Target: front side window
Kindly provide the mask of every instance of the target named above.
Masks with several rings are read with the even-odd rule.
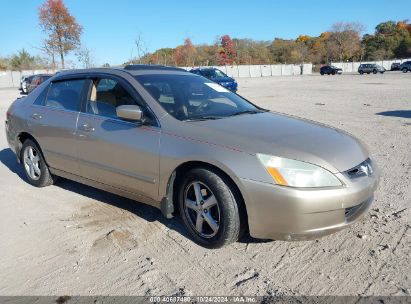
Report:
[[[174,75],[159,74],[155,75],[139,75],[135,77],[151,95],[155,99],[156,99],[169,114],[180,120],[217,119],[245,113],[258,113],[263,111],[239,96],[233,93],[221,86],[205,78],[194,75]]]
[[[74,111],[78,111],[80,107],[81,95],[85,82],[85,80],[69,80],[54,82],[51,85],[48,91],[47,97],[44,105],[50,107],[68,110]]]
[[[117,81],[112,79],[106,78],[97,78],[93,79],[91,89],[90,96],[87,102],[86,107],[86,113],[93,114],[113,118],[117,118],[116,109],[118,106],[125,105],[137,105],[136,101],[132,97],[124,87]]]

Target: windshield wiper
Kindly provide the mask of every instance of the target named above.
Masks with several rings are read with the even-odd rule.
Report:
[[[240,111],[232,114],[229,116],[235,116],[245,114],[256,114],[264,112],[260,110],[243,110],[245,111]]]
[[[200,116],[198,117],[194,117],[182,120],[185,121],[199,121],[210,120],[214,120],[224,118],[220,116]]]

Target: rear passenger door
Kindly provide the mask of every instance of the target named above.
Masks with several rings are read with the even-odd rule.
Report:
[[[79,113],[83,91],[85,87],[86,80],[82,79],[74,79],[70,80],[61,80],[50,83],[39,95],[29,110],[28,122],[33,135],[39,143],[45,158],[50,167],[74,174],[79,174],[79,168],[77,160],[76,139],[75,133],[77,120]]]
[[[153,199],[157,199],[158,191],[159,155],[160,128],[156,125],[143,125],[139,123],[122,120],[116,114],[116,107],[122,105],[138,105],[143,106],[144,103],[137,93],[125,80],[112,76],[97,76],[91,78],[89,92],[80,114],[77,126],[79,162],[82,176],[92,180],[118,188],[139,195]],[[148,115],[147,110],[144,115]]]

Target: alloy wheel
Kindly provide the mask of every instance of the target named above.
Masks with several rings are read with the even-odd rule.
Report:
[[[36,180],[40,179],[41,174],[40,165],[40,159],[39,154],[32,146],[28,146],[24,151],[23,156],[24,167],[28,175],[31,179]]]
[[[220,211],[216,197],[208,187],[203,182],[195,181],[187,185],[184,194],[184,210],[186,218],[192,228],[202,237],[207,238],[211,238],[218,233],[220,225]]]

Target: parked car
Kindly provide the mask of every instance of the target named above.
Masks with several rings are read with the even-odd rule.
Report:
[[[407,62],[403,62],[400,66],[399,68],[402,72],[407,73],[409,71],[411,71],[411,61],[405,61]]]
[[[326,74],[329,75],[342,74],[342,69],[334,66],[324,66],[320,68],[320,74],[322,75]]]
[[[51,186],[61,176],[155,206],[168,218],[178,214],[194,240],[205,247],[214,248],[234,242],[246,231],[256,238],[283,240],[312,239],[335,232],[359,220],[370,207],[379,178],[377,167],[362,143],[347,133],[320,123],[263,109],[207,79],[178,68],[140,65],[131,65],[124,68],[74,70],[61,72],[43,83],[27,97],[16,100],[7,111],[6,130],[8,143],[22,167],[28,182],[37,187]]]
[[[395,62],[391,64],[391,68],[390,69],[391,71],[395,71],[400,70],[400,66],[401,64],[397,62]]]
[[[207,78],[219,84],[224,87],[233,92],[237,92],[238,85],[236,81],[231,77],[228,76],[220,70],[215,68],[197,68],[190,70],[190,72]]]
[[[368,74],[372,73],[375,74],[379,73],[383,74],[386,70],[385,68],[379,65],[375,64],[360,64],[359,69],[358,67],[358,72],[361,74],[367,73]]]
[[[27,87],[27,92],[28,94],[33,91],[36,87],[43,83],[43,82],[53,76],[50,74],[36,74],[38,75],[34,75]]]
[[[28,75],[30,76],[23,76],[21,79],[20,86],[20,90],[23,94],[27,94],[28,92],[28,86],[31,82],[34,76],[32,75]]]

